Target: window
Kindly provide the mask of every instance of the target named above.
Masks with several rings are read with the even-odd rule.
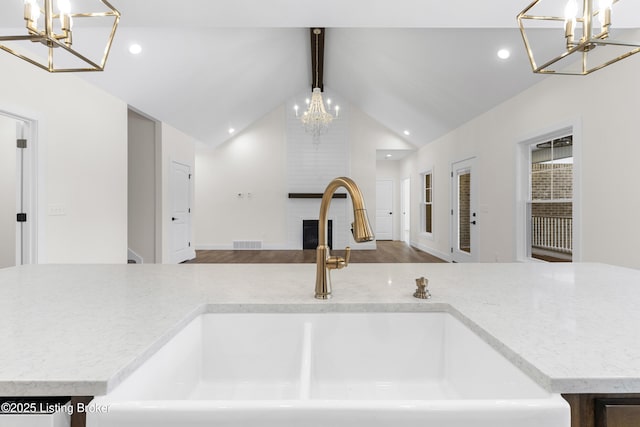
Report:
[[[423,206],[422,210],[423,214],[422,216],[423,218],[422,231],[426,233],[432,233],[433,227],[433,187],[432,174],[429,170],[429,172],[423,174],[423,178],[422,182],[423,186]]]
[[[529,199],[527,203],[527,216],[529,223],[528,249],[530,257],[547,261],[571,261],[573,252],[573,140],[572,134],[562,137],[530,145]]]

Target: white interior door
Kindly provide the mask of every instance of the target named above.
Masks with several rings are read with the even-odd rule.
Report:
[[[451,223],[452,229],[452,260],[455,262],[473,262],[477,261],[477,248],[479,219],[477,213],[476,198],[477,190],[477,183],[474,174],[475,162],[475,158],[471,158],[460,162],[453,163],[451,175],[452,179],[452,219]]]
[[[377,240],[393,240],[393,181],[389,180],[380,180],[376,182],[376,232],[375,232]]]
[[[16,145],[17,135],[17,124],[15,119],[0,115],[0,268],[10,267],[21,263],[19,256],[21,252],[21,241],[19,231],[20,225],[16,220],[16,215],[21,204],[18,174],[22,172],[18,169],[18,149]]]
[[[37,188],[36,139],[37,129],[34,122],[8,113],[0,112],[0,268],[24,264],[34,264],[38,262],[38,244],[37,231],[38,225],[37,204]]]
[[[411,224],[410,215],[410,210],[411,206],[410,197],[410,178],[403,179],[402,188],[402,222],[401,226],[402,232],[402,238],[404,242],[410,245],[410,222]]]
[[[170,228],[171,242],[170,262],[174,263],[178,263],[195,258],[195,253],[191,245],[191,167],[174,161],[171,161],[171,168],[170,182],[171,194],[171,224]]]

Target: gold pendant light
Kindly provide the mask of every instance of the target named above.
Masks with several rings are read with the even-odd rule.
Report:
[[[615,27],[615,19],[625,15],[625,0],[536,0],[518,15],[517,19],[534,74],[586,75],[626,58],[640,51],[637,29]],[[548,38],[551,34],[556,36],[552,39]]]
[[[52,73],[59,72],[102,71],[106,63],[120,18],[120,12],[105,0],[76,0],[73,5],[71,0],[24,0],[24,17],[25,33],[16,35],[8,35],[0,34],[0,48],[40,68]]]

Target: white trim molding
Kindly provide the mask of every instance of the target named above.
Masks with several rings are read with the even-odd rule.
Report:
[[[452,262],[452,259],[451,254],[448,254],[434,249],[422,244],[412,241],[411,246],[429,254],[444,260],[448,262]]]

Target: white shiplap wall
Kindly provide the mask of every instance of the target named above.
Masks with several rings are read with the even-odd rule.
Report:
[[[340,105],[340,115],[332,122],[327,133],[321,136],[318,144],[314,143],[311,135],[305,133],[303,125],[295,115],[294,104],[300,106],[299,115],[303,112],[306,106],[304,101],[311,93],[303,93],[287,103],[286,121],[287,147],[287,184],[289,193],[322,193],[332,178],[350,175],[348,125],[349,107],[328,90],[324,90],[323,99],[331,98],[333,105]],[[293,249],[302,249],[302,220],[319,218],[320,199],[288,199],[287,212],[287,246]],[[333,249],[341,249],[348,245],[348,235],[350,227],[348,220],[349,201],[344,199],[333,199],[328,218],[333,220]],[[339,192],[347,192],[339,188]]]

